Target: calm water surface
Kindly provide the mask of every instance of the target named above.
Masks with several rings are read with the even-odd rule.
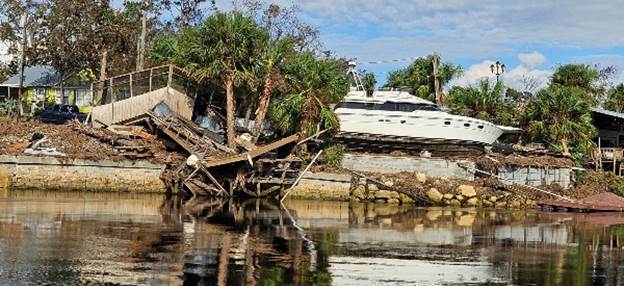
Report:
[[[359,285],[624,285],[624,216],[619,214],[574,214],[531,212],[451,210],[330,202],[288,201],[284,207],[265,201],[227,201],[193,200],[185,202],[156,195],[14,192],[0,197],[0,285]]]

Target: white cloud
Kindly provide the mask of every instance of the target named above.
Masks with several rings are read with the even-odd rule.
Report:
[[[535,49],[542,48],[554,49],[599,48],[624,47],[624,18],[620,15],[624,0],[607,1],[553,0],[505,1],[490,0],[476,1],[450,0],[442,1],[416,0],[340,0],[297,1],[308,20],[321,28],[321,35],[327,47],[337,52],[338,56],[355,57],[362,61],[400,58],[425,55],[435,51],[440,53],[449,61],[479,58],[491,58],[495,56],[516,54],[523,51],[519,47]],[[536,68],[539,62],[539,55],[528,54],[525,66]]]
[[[546,60],[545,56],[540,53],[536,51],[535,51],[531,53],[522,53],[518,54],[518,58],[522,64],[528,68],[533,68],[537,67],[546,62]]]
[[[510,45],[520,42],[545,43],[557,46],[582,46],[602,47],[624,44],[624,30],[620,28],[624,22],[621,13],[622,0],[608,1],[556,0],[542,1],[512,1],[503,2],[495,0],[471,1],[456,0],[442,1],[416,0],[370,0],[366,1],[354,0],[318,0],[314,1],[300,1],[298,5],[314,17],[328,19],[341,25],[348,25],[373,23],[390,32],[397,33],[406,33],[416,37],[421,31],[432,40],[441,35],[451,35],[459,43],[467,39]]]
[[[530,68],[524,63],[522,63],[501,75],[500,79],[504,82],[505,86],[522,91],[535,91],[547,86],[549,79],[553,71]],[[464,73],[461,77],[455,79],[450,82],[448,86],[452,86],[456,85],[465,87],[469,86],[473,86],[481,80],[486,79],[495,80],[495,76],[491,73],[490,65],[495,62],[491,60],[486,60],[480,63],[471,65]]]

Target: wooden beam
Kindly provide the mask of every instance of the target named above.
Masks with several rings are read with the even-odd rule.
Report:
[[[222,160],[213,161],[204,163],[204,168],[210,168],[230,164],[237,162],[244,161],[248,160],[248,157],[254,158],[264,154],[270,151],[277,149],[286,145],[294,142],[298,140],[299,136],[297,135],[292,135],[290,136],[269,144],[261,146],[254,150],[247,152],[238,154],[227,158]]]
[[[173,65],[169,65],[168,76],[168,78],[167,87],[171,87],[173,79]]]

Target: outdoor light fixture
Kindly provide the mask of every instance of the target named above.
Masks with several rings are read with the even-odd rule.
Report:
[[[500,61],[496,61],[496,63],[490,65],[491,72],[496,75],[497,83],[499,80],[500,75],[504,73],[505,71],[505,64],[501,63]]]

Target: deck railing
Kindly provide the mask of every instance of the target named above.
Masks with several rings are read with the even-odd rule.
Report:
[[[93,106],[97,106],[107,104],[150,92],[167,87],[173,88],[190,96],[194,93],[194,89],[196,81],[191,74],[191,73],[174,65],[163,65],[149,68],[144,70],[127,73],[111,77],[104,80],[92,83],[91,88],[94,100]]]

